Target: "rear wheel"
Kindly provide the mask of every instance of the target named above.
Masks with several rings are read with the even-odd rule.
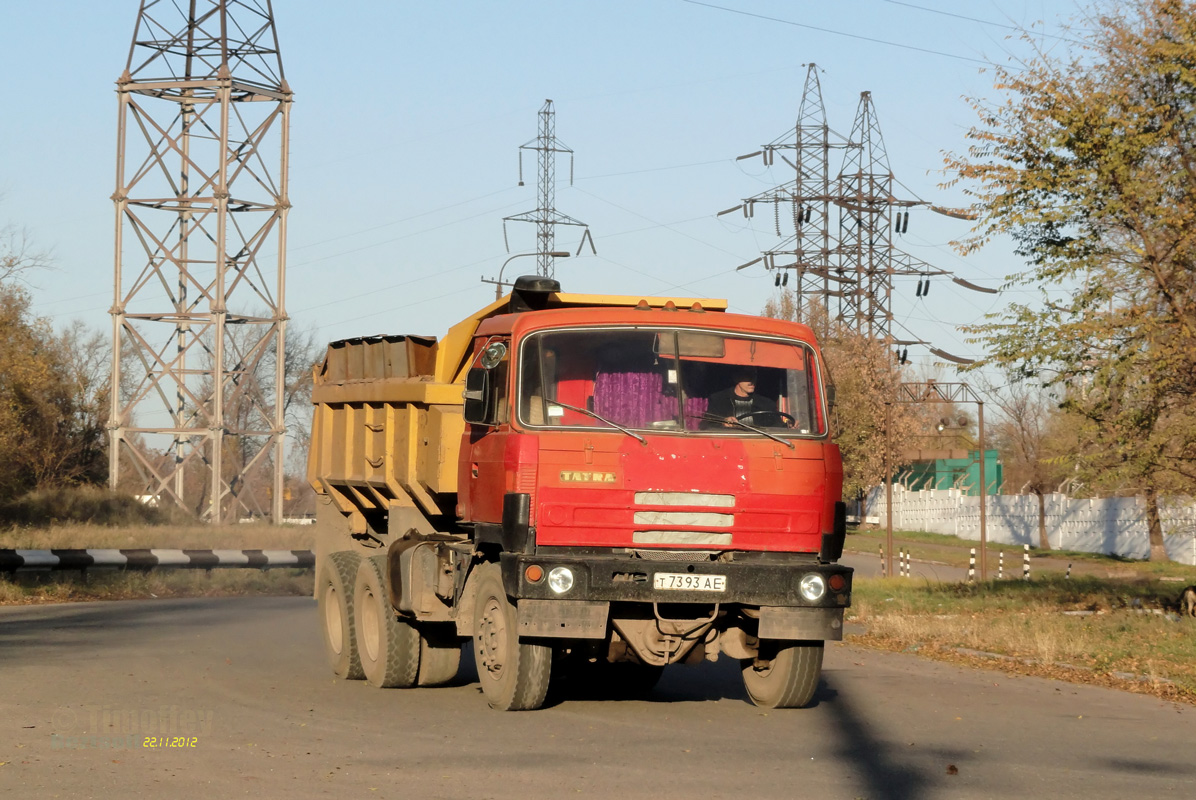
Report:
[[[358,680],[364,677],[355,639],[354,628],[355,607],[353,593],[353,588],[360,557],[355,553],[344,551],[329,554],[323,561],[318,571],[316,592],[321,629],[327,658],[334,674],[343,679]]]
[[[474,610],[474,654],[482,690],[490,706],[499,710],[529,710],[538,708],[544,703],[551,672],[551,647],[519,641],[516,610],[507,597],[498,564],[482,564],[478,569]]]
[[[357,642],[362,669],[367,682],[381,688],[408,688],[416,685],[420,667],[420,634],[412,625],[398,618],[390,604],[385,575],[386,556],[377,556],[361,560],[357,573],[355,585]]]
[[[755,705],[768,708],[792,708],[804,706],[812,699],[820,678],[824,649],[822,641],[788,642],[761,640],[759,658],[741,660],[744,685],[750,698]]]

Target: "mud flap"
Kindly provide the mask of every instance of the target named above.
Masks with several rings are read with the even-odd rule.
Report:
[[[602,639],[606,637],[609,602],[566,601],[523,599],[517,605],[519,636],[531,637],[585,639]]]
[[[834,511],[833,528],[831,533],[823,533],[821,540],[821,546],[819,556],[819,560],[824,563],[832,563],[837,561],[842,555],[846,534],[846,503],[836,501]]]
[[[766,607],[760,607],[758,633],[759,639],[778,640],[819,640],[838,641],[843,639],[843,608]]]

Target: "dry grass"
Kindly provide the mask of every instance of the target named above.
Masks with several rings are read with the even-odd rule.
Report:
[[[53,524],[42,527],[13,527],[0,531],[0,549],[166,548],[193,549],[310,549],[315,546],[312,526],[274,526],[262,523],[220,526],[213,526],[192,522],[184,525],[163,525],[113,526],[79,523]]]
[[[311,596],[314,577],[310,570],[280,568],[266,571],[247,569],[214,570],[210,573],[200,570],[164,570],[148,572],[94,571],[84,579],[78,572],[21,574],[13,578],[0,577],[0,605],[23,605],[28,604],[154,598],[281,595],[286,596]]]
[[[1093,578],[1068,580],[1052,579],[1031,582],[1011,581],[979,585],[925,584],[888,580],[856,580],[851,615],[868,628],[858,641],[887,649],[912,651],[948,660],[974,662],[991,653],[999,658],[987,658],[990,666],[1075,681],[1108,684],[1196,703],[1196,621],[1165,613],[1177,589],[1174,583],[1129,583]]]
[[[63,522],[74,522],[113,526],[186,524],[195,520],[180,509],[173,507],[152,507],[141,502],[134,497],[94,486],[78,486],[40,489],[14,499],[7,499],[0,503],[0,525],[41,526]]]

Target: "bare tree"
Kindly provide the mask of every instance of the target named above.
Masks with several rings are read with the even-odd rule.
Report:
[[[30,271],[50,268],[50,258],[46,252],[37,250],[32,246],[28,231],[9,225],[0,228],[0,284],[7,284],[16,281],[22,281]]]
[[[1028,491],[1037,497],[1039,545],[1040,549],[1050,549],[1046,526],[1045,496],[1055,491],[1071,470],[1071,460],[1067,454],[1076,450],[1067,445],[1059,399],[1047,389],[1026,380],[1019,380],[1016,375],[1008,375],[1006,384],[1000,385],[989,379],[981,378],[978,383],[1000,416],[992,426],[992,436],[1003,454],[1006,485],[1019,487],[1018,492]]]

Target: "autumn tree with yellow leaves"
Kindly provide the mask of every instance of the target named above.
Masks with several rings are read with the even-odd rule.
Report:
[[[819,302],[811,302],[799,311],[794,295],[786,292],[770,299],[762,312],[764,316],[802,322],[810,326],[818,339],[828,371],[826,382],[835,387],[835,404],[831,412],[832,434],[842,453],[844,473],[844,497],[850,501],[885,480],[887,441],[889,448],[889,467],[895,475],[904,460],[904,455],[917,445],[918,432],[931,430],[925,407],[895,403],[903,373],[892,350],[883,342],[860,333],[841,321],[833,319]],[[889,433],[886,437],[886,404],[889,404]]]
[[[999,101],[976,101],[980,123],[969,132],[971,144],[966,154],[947,157],[948,172],[972,196],[979,223],[961,249],[974,251],[996,236],[1011,235],[1028,267],[1009,278],[1009,285],[1040,288],[1039,303],[1016,303],[970,331],[989,354],[984,363],[1012,370],[1021,378],[1051,386],[1062,398],[1062,408],[1084,421],[1074,469],[1090,485],[1144,495],[1152,559],[1167,559],[1158,508],[1161,492],[1190,492],[1196,484],[1196,273],[1196,5],[1182,0],[1138,0],[1121,4],[1103,3],[1082,20],[1083,40],[1061,54],[1041,50],[1030,62],[995,70]]]

